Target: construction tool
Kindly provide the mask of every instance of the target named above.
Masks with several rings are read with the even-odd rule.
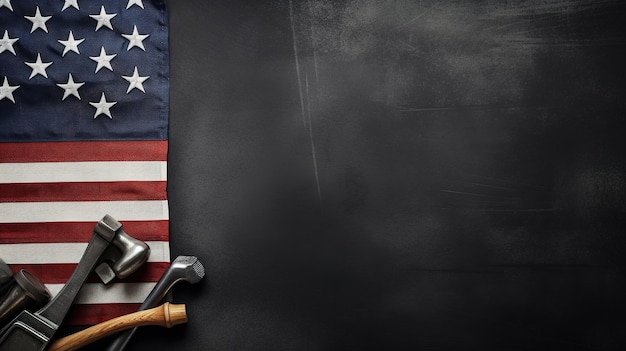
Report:
[[[149,325],[156,325],[170,328],[175,325],[186,323],[187,321],[186,309],[184,304],[171,304],[166,302],[160,306],[150,309],[136,312],[106,321],[52,342],[47,350],[50,351],[68,351],[75,350],[110,334],[131,328]]]
[[[148,309],[158,305],[165,297],[174,285],[181,281],[186,281],[192,285],[198,282],[205,276],[205,269],[196,256],[178,256],[170,265],[148,296],[139,308],[139,311]],[[108,347],[106,351],[120,351],[124,349],[136,331],[136,327],[120,333]]]
[[[22,269],[13,277],[13,281],[7,288],[0,301],[0,326],[6,320],[21,311],[27,309],[31,310],[41,307],[50,299],[51,295],[49,291],[43,283],[35,276],[29,272]]]
[[[123,270],[125,276],[136,270],[148,259],[149,249],[146,244],[128,236],[123,230],[121,224],[111,216],[106,215],[95,225],[94,232],[80,261],[68,281],[57,295],[47,304],[35,313],[24,310],[17,317],[0,332],[0,351],[43,351],[58,330],[77,295],[87,278],[101,260],[106,250],[113,244],[118,254],[116,258],[107,257],[106,265],[116,274],[120,274],[116,270]],[[117,264],[121,262],[121,266]]]

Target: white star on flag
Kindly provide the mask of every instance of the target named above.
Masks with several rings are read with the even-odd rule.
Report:
[[[114,17],[118,15],[116,13],[108,14],[107,14],[104,6],[101,6],[101,9],[99,14],[95,15],[88,15],[93,19],[97,20],[96,28],[95,31],[97,31],[103,26],[105,26],[110,29],[113,30],[113,28],[110,21]]]
[[[27,65],[32,68],[32,71],[29,77],[29,81],[31,79],[38,74],[42,75],[46,78],[48,78],[46,71],[46,67],[47,68],[54,62],[42,62],[41,57],[39,52],[36,61],[31,63],[29,62],[23,62]]]
[[[99,102],[88,102],[97,109],[94,115],[94,119],[97,117],[101,114],[103,114],[107,116],[111,119],[112,119],[112,114],[111,116],[110,108],[118,102],[112,101],[114,102],[108,102],[106,99],[104,92],[102,92],[101,98]]]
[[[129,86],[127,90],[127,94],[133,89],[135,88],[141,90],[144,94],[145,92],[143,85],[143,82],[149,78],[149,76],[139,76],[138,71],[136,65],[134,68],[134,72],[132,76],[122,76],[122,79],[123,78],[129,82]]]
[[[78,49],[78,45],[82,43],[85,39],[75,39],[71,30],[69,32],[68,39],[66,40],[58,40],[58,42],[65,46],[62,54],[63,58],[67,52],[72,51],[78,54],[80,54],[79,50]]]
[[[115,54],[107,55],[104,47],[101,47],[100,55],[98,56],[90,57],[93,61],[97,62],[97,66],[95,70],[95,74],[96,73],[103,67],[107,68],[112,71],[113,71],[113,69],[110,62],[117,54]]]
[[[48,33],[48,28],[47,30],[46,22],[52,18],[52,16],[43,16],[41,15],[39,7],[37,5],[36,10],[36,11],[34,16],[23,16],[27,19],[32,22],[32,27],[30,32],[32,33],[37,29],[41,29],[47,33]]]
[[[0,0],[0,8],[5,7],[6,7],[13,12],[13,9],[10,0]]]
[[[65,100],[69,95],[73,95],[79,99],[80,100],[82,99],[81,98],[78,92],[78,88],[79,88],[85,84],[84,82],[74,82],[71,72],[69,75],[67,83],[60,83],[56,85],[64,89],[64,94],[62,100]]]
[[[145,51],[145,49],[142,41],[146,39],[149,35],[150,34],[139,34],[138,31],[136,24],[134,27],[132,34],[122,34],[122,36],[128,40],[129,44],[127,50],[128,51],[133,47],[137,47]]]
[[[79,10],[78,0],[65,0],[64,5],[61,11],[63,11],[71,6],[78,10]]]
[[[7,77],[5,75],[4,80],[2,87],[1,85],[0,88],[0,101],[4,99],[5,97],[15,103],[15,101],[12,92],[21,86],[17,85],[18,86],[11,86],[9,85]]]
[[[0,53],[4,52],[6,50],[10,51],[16,57],[16,53],[13,47],[13,44],[20,38],[10,38],[8,35],[8,31],[6,30],[5,29],[3,38],[0,39]]]
[[[126,10],[127,9],[129,9],[132,5],[136,5],[144,9],[144,4],[143,6],[142,0],[129,0],[127,4]]]

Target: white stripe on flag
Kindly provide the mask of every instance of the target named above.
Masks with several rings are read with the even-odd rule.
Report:
[[[12,202],[0,203],[0,223],[26,223],[49,222],[97,222],[107,213],[119,221],[130,220],[169,220],[168,204],[166,200],[147,200],[145,201],[82,201],[74,202],[70,201],[58,202]]]
[[[78,263],[87,247],[87,243],[30,243],[26,244],[0,244],[0,257],[8,264],[51,264]],[[151,250],[148,262],[170,262],[169,242],[165,241],[146,241]]]
[[[96,304],[119,303],[142,303],[157,283],[153,282],[141,283],[129,283],[118,282],[107,285],[96,283],[87,283],[83,285],[76,299],[75,303],[82,304]],[[54,297],[62,288],[65,284],[45,284]]]
[[[137,181],[165,181],[167,176],[167,161],[120,161],[110,162],[52,162],[30,163],[0,163],[0,183],[36,183],[59,182]]]

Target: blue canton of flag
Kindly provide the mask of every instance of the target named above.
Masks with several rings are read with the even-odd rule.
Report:
[[[70,324],[94,324],[136,310],[169,265],[169,213],[166,190],[167,176],[169,64],[166,0],[0,0],[0,257],[15,271],[26,269],[40,278],[53,295],[59,291],[72,274],[90,239],[95,223],[107,213],[123,223],[126,232],[150,245],[151,253],[147,263],[131,277],[105,286],[90,280],[82,288],[69,319]]]
[[[66,140],[70,139],[97,140],[130,135],[135,139],[167,139],[168,87],[168,52],[165,1],[149,1],[133,0],[123,1],[49,0],[28,1],[0,0],[0,141],[11,141],[17,138],[44,140]]]

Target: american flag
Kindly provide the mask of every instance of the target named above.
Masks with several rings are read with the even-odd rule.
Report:
[[[0,256],[13,270],[26,269],[41,279],[53,294],[59,291],[69,278],[86,247],[97,221],[107,213],[120,221],[127,233],[146,242],[152,249],[147,265],[131,277],[105,285],[93,279],[84,285],[68,320],[71,324],[94,324],[119,315],[135,311],[169,264],[169,219],[166,189],[169,69],[167,17],[165,0],[0,0]]]

